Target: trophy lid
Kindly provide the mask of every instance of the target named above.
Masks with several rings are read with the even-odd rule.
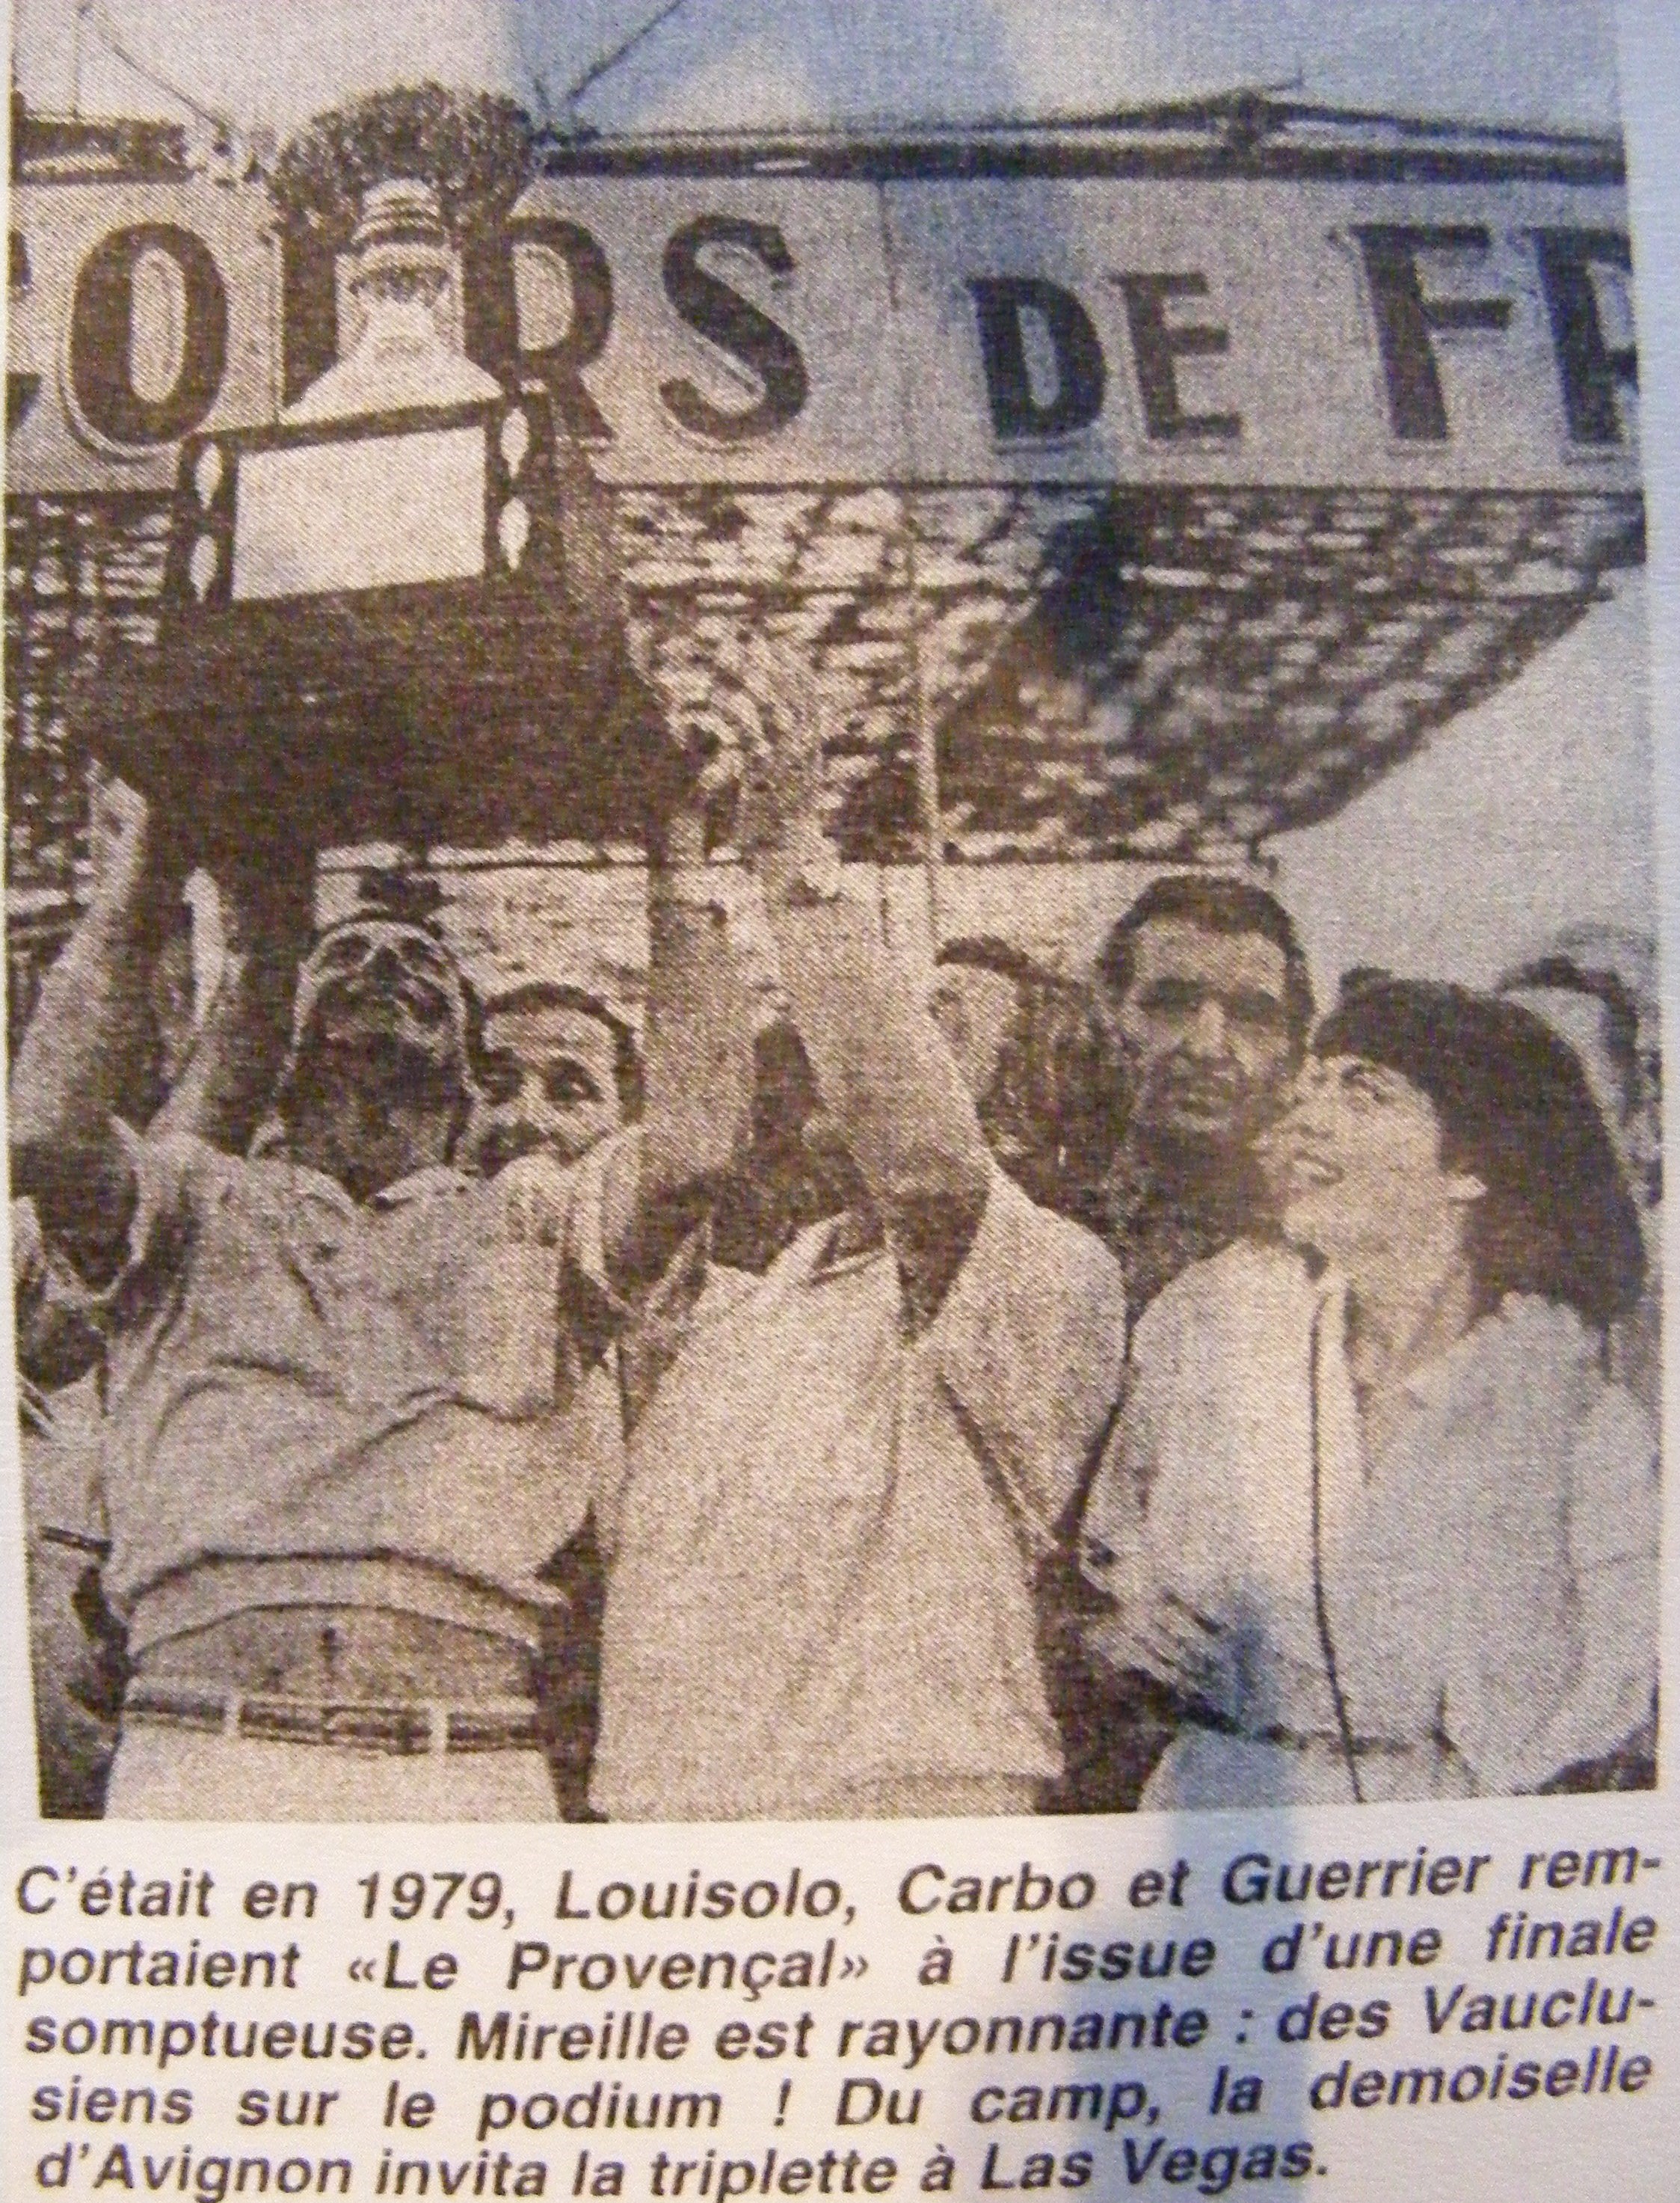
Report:
[[[429,271],[445,280],[452,268],[450,247],[436,187],[421,180],[397,178],[372,186],[364,194],[349,248],[355,264],[351,282],[359,287],[386,271],[405,275]]]
[[[372,186],[364,194],[349,249],[349,289],[366,314],[365,323],[351,352],[315,381],[280,416],[287,422],[325,422],[424,408],[481,403],[502,395],[498,383],[451,340],[438,309],[455,270],[455,259],[434,186],[415,179],[393,179]]]

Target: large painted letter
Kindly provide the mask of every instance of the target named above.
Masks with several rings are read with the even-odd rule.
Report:
[[[1491,241],[1486,227],[1477,225],[1362,226],[1353,231],[1361,248],[1373,304],[1394,432],[1402,440],[1442,441],[1449,433],[1438,366],[1430,339],[1431,332],[1479,329],[1501,331],[1509,322],[1512,302],[1504,297],[1431,298],[1424,293],[1417,260],[1419,252],[1486,252]]]
[[[666,294],[687,325],[749,369],[761,383],[762,395],[755,405],[732,413],[713,405],[688,378],[667,380],[659,386],[662,399],[677,422],[693,433],[731,444],[772,433],[796,417],[808,396],[808,376],[799,349],[785,329],[701,264],[700,254],[708,246],[725,245],[752,255],[774,275],[791,275],[794,263],[781,229],[774,225],[722,216],[704,216],[673,234],[663,254],[663,269]]]
[[[1061,286],[1039,277],[975,278],[967,282],[976,309],[983,368],[994,432],[1000,440],[1068,434],[1089,425],[1101,411],[1105,381],[1104,357],[1095,328],[1078,297]],[[1057,372],[1054,397],[1041,399],[1032,388],[1023,318],[1030,315],[1046,335]]]
[[[216,263],[201,238],[174,224],[150,221],[110,233],[91,251],[78,275],[73,300],[68,356],[70,393],[83,426],[109,444],[139,452],[176,440],[197,427],[208,416],[221,387],[227,361],[228,311],[226,291]],[[182,304],[174,373],[167,389],[146,395],[134,387],[135,276],[150,256],[162,256],[179,275]]]

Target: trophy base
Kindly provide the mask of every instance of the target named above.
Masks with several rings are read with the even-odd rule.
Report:
[[[408,849],[563,841],[596,845],[648,841],[669,806],[677,758],[616,635],[584,632],[528,593],[431,582],[368,594],[241,605],[165,626],[155,650],[126,649],[104,666],[89,738],[97,754],[147,794],[197,860],[250,870],[307,867],[313,853],[345,843],[392,842]]]

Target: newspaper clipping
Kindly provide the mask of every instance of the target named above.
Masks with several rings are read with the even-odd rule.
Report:
[[[728,2199],[1003,2193],[1661,2198],[1678,2160],[1660,1776],[1663,1012],[1645,476],[1660,417],[1610,15],[1599,6],[907,0],[455,0],[407,13],[351,0],[21,0],[11,15],[4,595],[7,1098],[16,1417],[0,2119],[8,2194]]]

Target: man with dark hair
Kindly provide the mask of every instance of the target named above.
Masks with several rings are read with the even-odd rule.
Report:
[[[803,1232],[762,1276],[711,1277],[671,1339],[629,1438],[626,1481],[606,1527],[610,1562],[603,1645],[602,1730],[591,1795],[611,1818],[665,1820],[1026,1811],[1059,1760],[1035,1643],[1029,1556],[1045,1550],[1104,1421],[1124,1339],[1119,1268],[1093,1236],[1035,1206],[988,1155],[967,1084],[922,1003],[907,998],[868,907],[851,900],[823,825],[821,774],[830,715],[805,672],[767,643],[753,645],[742,682],[755,707],[736,842],[755,866],[793,1026],[822,1104],[851,1156],[865,1206]]]
[[[1129,1326],[1188,1265],[1217,1254],[1264,1222],[1269,1198],[1253,1145],[1281,1109],[1288,1081],[1304,1054],[1313,1006],[1305,958],[1288,914],[1265,889],[1225,876],[1181,873],[1157,878],[1111,928],[1097,960],[1095,1003],[1125,1125],[1094,1196],[1089,1218],[1123,1264]],[[1090,1593],[1064,1555],[1041,1584],[1042,1626],[1069,1771],[1047,1803],[1058,1810],[1093,1811],[1130,1809],[1170,1732],[1139,1686],[1093,1667],[1084,1649]]]
[[[468,1038],[475,1096],[466,1140],[466,1159],[489,1177],[523,1155],[546,1150],[563,1163],[574,1162],[604,1137],[638,1116],[642,1075],[634,1036],[599,996],[572,984],[533,980],[474,1007]]]
[[[1127,1102],[1126,1125],[1099,1199],[1101,1229],[1125,1269],[1131,1320],[1188,1262],[1211,1255],[1251,1228],[1264,1199],[1253,1144],[1276,1115],[1287,1082],[1304,1052],[1313,1004],[1305,958],[1288,915],[1270,893],[1250,883],[1212,875],[1173,874],[1155,881],[1111,929],[1097,962],[1096,1007]]]

